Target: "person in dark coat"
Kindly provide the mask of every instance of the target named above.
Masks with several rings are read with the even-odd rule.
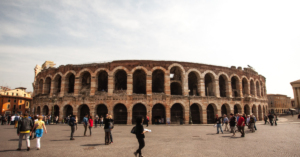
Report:
[[[139,155],[139,157],[143,157],[142,156],[141,150],[144,148],[145,144],[145,140],[144,142],[145,135],[143,134],[149,131],[145,131],[142,124],[143,124],[144,119],[141,117],[137,117],[136,122],[136,137],[138,141],[139,145],[139,147],[135,153],[134,151],[134,155],[137,156],[138,153]]]

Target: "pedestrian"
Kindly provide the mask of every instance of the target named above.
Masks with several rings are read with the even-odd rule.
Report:
[[[241,132],[241,137],[245,137],[244,126],[245,128],[245,121],[241,114],[239,114],[239,119],[237,125],[239,132]]]
[[[250,128],[250,123],[249,125],[250,119],[250,115],[248,115],[246,121],[246,127],[247,125],[249,130]]]
[[[146,126],[148,127],[149,122],[149,118],[147,114],[146,119]]]
[[[253,114],[254,121],[255,121],[254,125],[254,129],[257,130],[256,126],[256,122],[257,120],[255,116]]]
[[[139,154],[139,157],[143,157],[142,154],[141,150],[143,149],[145,145],[145,141],[144,140],[145,136],[144,134],[149,131],[145,131],[142,124],[143,124],[144,119],[140,116],[138,118],[137,116],[136,123],[136,137],[138,141],[139,145],[139,147],[136,151],[135,153],[134,151],[134,155],[137,157],[137,154]]]
[[[228,125],[229,121],[229,119],[227,117],[225,113],[223,116],[223,124],[222,124],[223,126],[225,123],[225,127],[224,131],[229,131]]]
[[[30,136],[30,139],[32,139],[36,138],[36,132],[35,134],[36,128],[34,128]],[[34,123],[38,121],[38,116],[34,116],[32,120],[33,122]],[[33,134],[34,134],[34,135],[33,136]]]
[[[109,115],[107,115],[105,120],[104,123],[105,138],[105,145],[107,145],[111,144],[111,135],[110,137],[111,132],[111,128],[112,122]]]
[[[4,115],[3,114],[1,121],[2,119],[2,125],[5,125],[7,120],[6,116]]]
[[[231,133],[233,133],[232,137],[233,136],[235,136],[235,129],[236,123],[236,119],[233,114],[230,114],[230,123],[229,121],[230,125]]]
[[[218,117],[218,114],[216,114],[215,123],[217,126],[217,134],[219,134],[219,130],[221,130],[222,134],[223,134],[222,126],[221,125],[222,117]]]
[[[266,125],[268,121],[268,118],[265,114],[264,118],[265,124]]]
[[[35,128],[35,132],[37,140],[36,146],[37,150],[40,150],[41,145],[40,142],[42,135],[43,137],[43,134],[44,130],[47,135],[47,131],[45,126],[45,122],[41,120],[43,120],[43,117],[41,116],[39,116],[38,121],[35,121],[34,126],[32,129],[32,132]]]
[[[300,114],[299,112],[298,119],[300,119]]]
[[[70,124],[71,130],[71,135],[70,140],[75,140],[73,137],[75,130],[76,120],[73,114],[70,119],[69,126]]]
[[[249,119],[249,124],[250,132],[251,130],[253,134],[255,132],[254,128],[255,122],[255,120],[252,114]]]
[[[32,120],[28,118],[28,114],[26,112],[24,115],[24,119],[23,117],[22,120],[20,120],[18,124],[17,133],[19,137],[19,146],[17,150],[21,150],[23,137],[24,135],[26,140],[27,151],[31,150],[30,149],[30,138],[29,140],[30,135],[30,131],[34,126],[33,122]]]
[[[11,121],[11,115],[8,115],[7,121],[8,119],[7,123],[8,121],[8,125],[10,125]]]
[[[292,110],[291,109],[292,118],[294,115]]]
[[[12,115],[11,118],[11,125],[14,125],[15,115]]]
[[[99,116],[97,114],[95,117],[95,128],[97,128],[97,125],[99,120]]]
[[[92,131],[91,130],[93,126],[93,121],[92,116],[89,116],[89,121],[88,122],[90,134],[90,137],[92,135]]]
[[[100,127],[104,125],[103,122],[103,116],[101,114],[100,121]]]
[[[113,120],[111,115],[109,115],[110,123],[111,121],[110,128],[110,133],[111,145],[113,143],[113,139],[112,130],[114,127],[114,120]]]
[[[274,115],[274,118],[275,126],[277,126],[278,117],[275,113]]]
[[[55,119],[56,124],[58,124],[58,121],[59,117],[57,115]]]
[[[88,114],[85,114],[87,115],[83,118],[84,132],[84,136],[86,136],[86,134],[88,123]]]
[[[273,122],[274,116],[271,114],[268,115],[268,116],[271,126],[273,126]]]

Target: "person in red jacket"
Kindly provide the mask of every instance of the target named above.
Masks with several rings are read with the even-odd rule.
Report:
[[[91,130],[93,126],[93,121],[92,116],[89,116],[89,121],[88,121],[90,133],[90,137],[92,135],[92,131]]]
[[[237,125],[239,132],[241,132],[242,136],[241,134],[241,137],[245,137],[244,126],[245,128],[245,121],[243,117],[242,118],[241,114],[237,115],[239,116],[238,124]]]

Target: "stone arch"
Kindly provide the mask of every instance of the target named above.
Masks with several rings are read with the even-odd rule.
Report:
[[[136,124],[136,121],[137,117],[141,116],[142,117],[144,118],[144,123],[147,121],[145,121],[147,114],[147,109],[145,105],[141,103],[136,103],[132,108],[132,124]]]
[[[75,85],[75,80],[76,72],[72,70],[67,72],[66,72],[63,78],[64,78],[65,85],[64,89],[65,87],[65,93],[74,93]]]
[[[99,68],[95,73],[96,81],[95,80],[97,91],[108,92],[108,83],[109,71],[107,69],[103,68]]]
[[[158,124],[160,118],[162,120],[163,118],[162,124],[166,124],[166,109],[165,105],[164,105],[161,103],[156,103],[152,108],[152,124]]]
[[[234,115],[236,115],[238,113],[242,114],[242,108],[240,104],[235,104],[234,107]]]
[[[53,113],[55,118],[57,115],[59,118],[60,109],[58,105],[56,105],[58,104],[54,105],[54,111]]]
[[[184,105],[183,105],[180,103],[176,103],[174,104],[170,107],[171,119],[171,123],[174,124],[180,124],[180,121],[184,121],[184,109],[185,111]]]
[[[183,66],[177,63],[172,63],[174,64],[171,64],[168,68],[169,73],[171,69],[176,66],[180,68],[182,72],[183,75],[185,75],[185,71]]]
[[[39,106],[37,106],[36,110],[36,114],[39,115],[41,115],[41,107]]]
[[[249,115],[250,115],[250,107],[247,103],[245,106],[244,104],[244,114]]]
[[[83,104],[79,106],[78,109],[78,121],[81,122],[83,121],[84,116],[88,115],[89,117],[90,115],[90,109],[88,105],[87,104]]]
[[[229,116],[231,111],[230,106],[230,105],[226,103],[222,105],[221,108],[221,115],[218,117],[224,116],[222,115],[226,114],[228,118]]]
[[[231,75],[230,80],[231,78],[231,82],[232,96],[235,97],[239,97],[241,96],[240,91],[240,79],[236,74],[232,74],[234,75]]]
[[[148,71],[145,67],[141,66],[138,66],[134,67],[131,71],[132,75],[136,70],[143,70],[144,71],[146,75],[148,75]]]
[[[215,83],[216,77],[215,77],[216,75],[214,73],[206,72],[204,74],[205,93],[205,96],[216,96],[216,93],[215,88],[216,90]]]
[[[196,69],[191,69],[186,73],[186,77],[188,80],[188,88],[190,92],[189,91],[189,95],[194,95],[199,96],[200,94],[200,90],[201,84],[200,86],[201,73]]]
[[[250,92],[252,97],[256,96],[255,95],[255,87],[254,80],[252,79],[250,79]]]
[[[229,89],[228,82],[229,82],[227,74],[225,76],[225,72],[224,74],[220,74],[218,75],[219,81],[219,87],[220,93],[220,97],[229,97]]]
[[[154,69],[156,70],[152,71],[152,93],[165,93],[165,71],[161,69]]]
[[[98,115],[99,119],[101,116],[104,118],[106,117],[106,114],[108,114],[108,109],[106,105],[102,103],[97,105],[96,104],[95,111],[95,115]]]
[[[198,103],[193,103],[190,108],[191,111],[191,115],[193,124],[203,124],[203,110],[202,106]]]
[[[62,85],[61,87],[62,83],[62,76],[63,76],[61,72],[55,74],[53,78],[54,78],[54,87],[53,91],[54,89],[53,93],[56,94],[60,93],[61,91]]]
[[[46,115],[44,116],[49,115],[49,109],[48,105],[44,105],[42,111],[42,115]]]
[[[257,120],[263,120],[263,114],[261,105],[258,105],[258,115]]]
[[[208,105],[206,109],[207,115],[207,124],[211,124],[215,123],[215,120],[216,116],[214,116],[218,113],[217,108],[218,107],[214,104],[212,103]]]
[[[68,104],[64,106],[63,107],[63,118],[64,118],[70,115],[73,115],[73,106],[69,104]]]
[[[89,69],[89,68],[85,68],[81,70],[75,75],[76,78],[81,77],[82,77],[82,75],[86,72],[88,72],[92,77],[93,73],[92,70]]]
[[[164,68],[160,66],[156,66],[151,69],[152,74],[155,70],[162,70],[166,75],[167,71],[165,68]]]
[[[170,76],[172,73],[172,76],[170,78],[170,85],[171,95],[183,95],[184,91],[184,87],[185,73],[183,68],[180,64],[180,66],[177,66],[177,64],[173,64],[175,65],[171,67],[170,65],[169,70]]]
[[[242,78],[242,88],[243,96],[245,97],[250,95],[248,87],[249,87],[249,80],[246,78],[248,77],[242,76],[241,80]]]
[[[255,117],[258,118],[257,112],[257,108],[255,104],[253,104],[252,108],[252,112]]]
[[[42,79],[40,79],[38,83],[38,94],[44,94],[42,93],[43,91],[44,80]]]
[[[81,69],[80,73],[76,74],[79,76],[79,90],[80,94],[89,95],[91,87],[92,75],[93,73],[90,72],[92,71],[86,68],[82,70]]]
[[[51,77],[46,77],[46,79],[44,85],[44,94],[50,94],[51,90],[51,81],[52,81]]]
[[[258,97],[262,96],[260,94],[260,84],[258,80],[255,81],[256,93],[257,97]]]
[[[118,104],[115,104],[113,108],[114,122],[116,124],[127,124],[127,109],[125,105],[121,103],[116,103]]]
[[[115,93],[122,92],[124,90],[126,91],[128,87],[127,86],[128,81],[127,83],[128,77],[126,76],[130,74],[130,73],[126,68],[122,66],[119,66],[113,69],[115,70],[112,71],[113,79],[113,88]]]
[[[145,72],[146,71],[142,68],[138,68],[134,70],[132,76],[133,74],[133,79],[132,83],[133,87],[133,93],[140,94],[146,94],[147,78],[147,71]]]

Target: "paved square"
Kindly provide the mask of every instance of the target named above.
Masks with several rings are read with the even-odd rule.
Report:
[[[246,138],[241,138],[239,133],[233,138],[229,132],[224,132],[224,134],[216,134],[216,130],[212,125],[176,126],[160,126],[152,125],[148,127],[153,132],[147,133],[145,139],[146,145],[142,152],[145,157],[158,157],[209,156],[252,156],[300,156],[299,149],[300,144],[299,139],[300,136],[299,131],[300,120],[295,116],[281,118],[278,126],[263,125],[261,121],[257,123],[257,131],[251,134],[247,128]],[[0,157],[40,156],[71,156],[90,156],[113,157],[134,157],[133,153],[138,147],[138,143],[134,135],[130,133],[132,126],[115,126],[113,132],[114,143],[108,146],[104,145],[104,132],[102,128],[92,128],[93,133],[92,137],[83,137],[83,127],[81,124],[75,134],[75,140],[70,142],[70,127],[66,125],[55,125],[47,126],[48,134],[44,134],[41,140],[41,150],[35,150],[36,140],[31,140],[31,150],[27,153],[25,139],[23,143],[22,151],[16,151],[18,144],[18,137],[15,129],[11,126],[0,126],[1,137],[0,138]]]

